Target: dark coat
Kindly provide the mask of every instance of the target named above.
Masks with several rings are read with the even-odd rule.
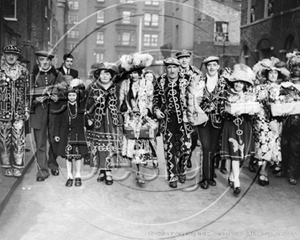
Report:
[[[70,70],[70,74],[68,74],[74,78],[74,79],[79,77],[79,74],[77,70],[71,68]],[[64,70],[63,66],[61,66],[61,67],[57,69],[57,70],[63,74],[63,75],[67,75],[65,71]]]
[[[35,129],[40,129],[42,128],[42,124],[46,124],[49,120],[50,122],[49,115],[51,119],[49,108],[53,108],[51,107],[57,104],[52,101],[53,100],[46,100],[42,103],[36,101],[35,98],[38,96],[33,96],[31,100],[31,113],[29,121],[30,121],[30,126]],[[31,91],[35,88],[44,87],[54,85],[63,81],[63,76],[59,71],[58,73],[54,67],[53,67],[46,73],[41,74],[38,69],[38,68],[34,70],[33,75],[30,86],[31,86]]]
[[[69,143],[72,147],[72,150],[69,152],[74,154],[75,149],[77,146],[78,152],[81,156],[87,155],[88,152],[84,127],[84,113],[83,108],[85,104],[82,101],[77,108],[77,113],[75,116],[75,106],[70,106],[71,110],[71,114],[69,114],[68,104],[66,101],[62,106],[60,113],[54,115],[54,136],[59,136],[60,140],[58,146],[57,153],[59,156],[66,157],[66,147]],[[74,118],[69,117],[73,115]]]

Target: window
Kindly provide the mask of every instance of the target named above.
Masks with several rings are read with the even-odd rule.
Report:
[[[96,44],[101,45],[105,44],[104,43],[104,33],[102,32],[97,32],[96,39]]]
[[[228,22],[216,22],[215,25],[215,40],[216,42],[220,42],[229,41],[228,36]]]
[[[150,46],[154,47],[158,46],[158,35],[156,34],[144,34],[144,46]]]
[[[129,11],[123,11],[123,16],[122,23],[125,24],[130,24],[131,20],[130,15],[131,17],[131,12]]]
[[[131,46],[135,44],[134,37],[135,36],[134,32],[121,32],[120,34],[119,32],[118,39],[118,44],[123,45],[129,45]]]
[[[144,34],[144,46],[150,46],[150,34]]]
[[[68,1],[70,11],[71,10],[78,10],[79,8],[79,2],[77,1]]]
[[[158,46],[158,35],[156,34],[152,34],[151,39],[151,46]]]
[[[104,12],[101,10],[97,12],[97,23],[104,23]]]
[[[102,53],[94,53],[95,57],[95,61],[97,62],[101,62],[100,63],[104,61],[104,54]]]
[[[159,5],[159,0],[145,0],[145,5]]]
[[[69,19],[68,23],[71,24],[77,24],[79,20],[79,17],[76,15],[69,15]]]
[[[130,33],[124,32],[123,34],[122,32],[122,37],[121,44],[124,45],[129,45],[130,43]]]
[[[134,0],[120,0],[120,3],[134,3]]]
[[[79,30],[77,29],[72,29],[72,30],[68,32],[68,38],[78,38],[79,36]]]
[[[158,26],[158,21],[159,19],[158,14],[153,14],[145,13],[144,18],[144,25],[147,26]]]
[[[17,4],[16,0],[4,0],[3,7],[3,17],[6,19],[15,19],[17,18],[16,13],[16,6],[17,8],[16,4]]]

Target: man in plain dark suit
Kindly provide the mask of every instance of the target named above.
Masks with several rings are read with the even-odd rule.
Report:
[[[71,81],[71,80],[79,77],[78,71],[74,69],[70,68],[72,67],[74,58],[72,54],[68,53],[66,53],[63,58],[64,61],[61,67],[56,70],[60,71],[64,76],[68,75],[72,77],[73,78],[69,79],[66,77],[67,82]]]
[[[52,94],[40,93],[42,94],[33,95],[32,99],[30,119],[30,125],[33,129],[36,146],[36,157],[38,166],[37,181],[44,181],[49,175],[49,167],[53,176],[59,175],[59,167],[57,161],[56,147],[53,134],[54,125],[53,116],[50,112],[50,106],[53,107],[59,99],[59,94]],[[53,55],[47,51],[42,50],[34,52],[37,58],[37,64],[33,70],[33,76],[31,86],[31,92],[38,92],[38,89],[42,89],[60,83],[64,81],[62,73],[57,71],[52,64]],[[47,158],[47,142],[49,142],[48,157],[48,161]]]

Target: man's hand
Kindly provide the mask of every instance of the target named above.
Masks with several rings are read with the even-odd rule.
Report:
[[[93,121],[89,119],[88,120],[88,125],[91,126],[93,125]]]
[[[158,108],[155,113],[156,113],[156,115],[157,119],[161,119],[165,118],[165,116],[162,112],[162,110],[161,112]]]
[[[29,119],[30,115],[29,111],[25,111],[25,121],[27,121]]]
[[[59,101],[58,100],[58,98],[56,94],[52,94],[51,96],[50,94],[50,99],[54,101],[55,102]]]
[[[47,98],[47,96],[39,96],[41,97],[37,97],[36,100],[37,101],[41,103],[43,103]]]

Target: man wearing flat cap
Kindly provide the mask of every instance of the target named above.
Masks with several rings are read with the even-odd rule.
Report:
[[[205,67],[207,72],[204,80],[203,95],[201,99],[198,103],[201,108],[206,114],[208,117],[208,121],[202,124],[197,126],[197,129],[203,151],[203,159],[201,158],[199,159],[203,161],[202,167],[203,165],[202,179],[200,182],[200,188],[206,189],[210,186],[216,186],[215,175],[215,169],[214,162],[219,145],[219,141],[223,125],[223,119],[221,114],[224,110],[224,91],[226,84],[225,80],[221,77],[220,77],[218,72],[220,68],[219,62],[219,58],[215,56],[210,56],[205,58],[202,63]]]
[[[21,51],[17,46],[9,45],[3,48],[4,60],[1,64],[0,87],[1,94],[0,103],[0,159],[1,167],[5,169],[5,176],[12,177],[21,177],[21,171],[24,167],[25,153],[25,122],[29,117],[29,111],[28,107],[29,103],[29,99],[27,93],[29,89],[29,75],[28,70],[17,62],[19,56],[20,56]],[[13,156],[10,156],[12,152]]]
[[[176,53],[175,55],[178,60],[179,60],[180,64],[180,70],[182,74],[185,74],[189,76],[189,78],[194,80],[196,82],[193,84],[197,84],[201,81],[203,81],[203,75],[201,71],[197,68],[194,66],[190,65],[191,56],[192,54],[191,52],[184,49],[184,50],[181,51]],[[191,168],[192,166],[192,164],[191,159],[193,150],[196,148],[197,144],[198,137],[196,131],[194,131],[191,135],[192,144],[191,149],[191,153],[187,161],[187,168]]]
[[[50,167],[52,175],[57,176],[59,173],[58,165],[56,160],[57,156],[56,152],[57,144],[54,140],[54,115],[52,115],[50,109],[55,107],[55,105],[59,105],[58,94],[53,90],[47,91],[52,87],[64,81],[62,73],[58,72],[52,64],[53,54],[49,53],[43,50],[35,52],[37,59],[37,67],[33,71],[33,76],[31,86],[31,93],[33,94],[31,111],[30,124],[34,131],[34,136],[36,144],[36,154],[38,169],[36,181],[44,181],[49,175],[49,169]],[[49,150],[48,155],[49,159],[47,162],[47,155],[46,151],[47,147],[47,141],[49,141]]]
[[[187,122],[186,114],[189,108],[186,98],[186,88],[190,80],[187,75],[180,74],[180,62],[175,58],[168,58],[164,60],[166,72],[158,78],[154,88],[153,109],[156,116],[160,121],[160,131],[163,137],[164,143],[165,158],[167,162],[167,168],[169,184],[170,188],[177,188],[177,181],[184,183],[186,179],[186,166],[190,151],[190,134],[194,128]]]

